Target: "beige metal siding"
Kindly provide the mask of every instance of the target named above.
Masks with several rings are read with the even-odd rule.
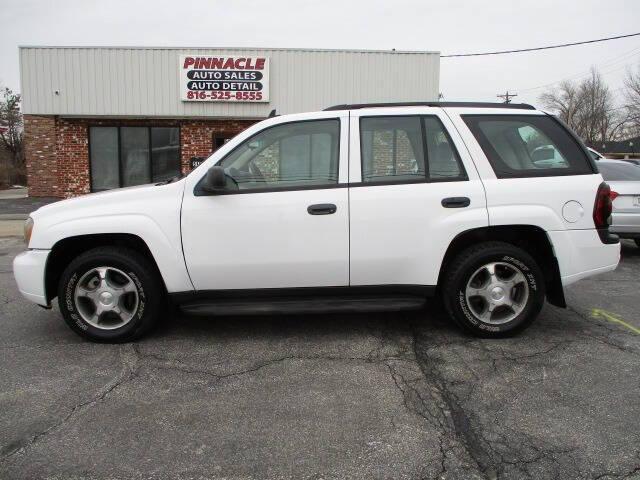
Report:
[[[290,113],[322,109],[332,104],[367,102],[437,100],[439,69],[439,54],[430,52],[349,51],[331,50],[159,48],[88,47],[20,47],[21,75],[24,113],[89,116],[216,117],[264,118],[274,107],[280,113]],[[264,103],[186,102],[180,100],[178,59],[180,54],[266,56],[270,58],[270,102]]]

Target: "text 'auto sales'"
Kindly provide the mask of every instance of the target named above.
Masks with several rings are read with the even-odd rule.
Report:
[[[269,63],[269,58],[263,57],[214,57],[192,56],[182,55],[180,61],[181,97],[183,101],[222,101],[263,102],[268,101]]]

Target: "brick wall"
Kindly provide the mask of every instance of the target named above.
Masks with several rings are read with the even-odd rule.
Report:
[[[72,197],[90,192],[89,155],[88,130],[90,126],[137,126],[180,127],[181,163],[183,174],[189,171],[189,160],[193,157],[207,157],[213,150],[213,136],[232,137],[256,122],[247,120],[174,120],[128,119],[124,120],[104,119],[83,119],[25,115],[25,147],[29,192],[30,196]]]
[[[89,160],[87,126],[83,121],[62,119],[58,118],[56,122],[56,141],[57,177],[58,192],[64,197],[70,197],[85,194],[90,192]],[[35,196],[29,191],[30,195]]]
[[[63,196],[59,190],[59,186],[57,178],[56,139],[56,127],[55,118],[50,116],[44,116],[24,115],[24,143],[29,192],[31,196]]]
[[[372,157],[373,163],[371,171],[367,172],[374,177],[382,177],[390,175],[397,175],[412,174],[417,166],[416,161],[416,156],[408,136],[404,130],[397,130],[395,138],[393,130],[381,130],[375,132],[372,139]]]
[[[219,120],[215,121],[183,121],[181,124],[181,154],[182,170],[186,173],[189,169],[189,162],[192,157],[208,157],[212,152],[212,140],[214,135],[224,137],[233,137],[255,123],[255,121],[239,120]]]

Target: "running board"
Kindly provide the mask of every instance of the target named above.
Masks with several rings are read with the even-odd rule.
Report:
[[[217,316],[242,315],[300,314],[321,313],[353,313],[410,310],[419,310],[426,304],[426,298],[408,295],[383,297],[377,296],[351,296],[343,298],[320,297],[307,299],[297,298],[218,299],[198,300],[181,304],[179,308],[185,313],[192,315]]]

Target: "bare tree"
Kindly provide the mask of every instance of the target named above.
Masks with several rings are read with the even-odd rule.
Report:
[[[635,136],[640,135],[640,63],[636,70],[628,70],[625,80],[625,98],[627,106],[626,107],[628,115],[628,127],[630,136]]]
[[[8,178],[9,182],[22,180],[24,175],[23,128],[23,118],[20,109],[21,95],[13,93],[12,89],[6,88],[0,94],[0,143],[11,155],[11,164],[8,170],[8,175],[14,178]]]
[[[615,107],[613,96],[611,92],[596,69],[592,68],[589,77],[577,84],[569,81],[562,82],[557,89],[542,94],[539,99],[543,105],[561,118],[588,144],[593,145],[606,141],[617,139],[622,134],[626,121],[626,116]]]
[[[578,107],[578,88],[572,82],[564,81],[559,84],[559,89],[543,93],[540,97],[540,101],[547,109],[551,110],[557,115],[566,123],[573,128],[575,115]]]

